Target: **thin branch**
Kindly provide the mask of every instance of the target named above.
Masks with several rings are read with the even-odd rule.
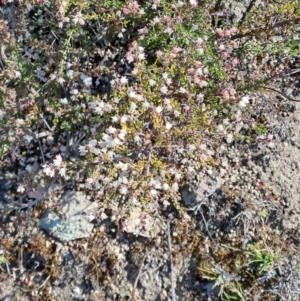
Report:
[[[264,89],[270,90],[279,94],[286,99],[290,101],[296,102],[300,102],[300,99],[295,99],[288,96],[277,90],[273,88],[260,85],[257,85],[256,87]]]
[[[39,114],[39,115],[44,122],[47,127],[49,130],[49,131],[53,131],[53,128],[51,128],[45,119],[42,114]]]
[[[131,298],[129,301],[136,301],[136,297],[135,296],[136,292],[136,288],[141,274],[142,268],[144,267],[144,263],[147,256],[147,253],[146,253],[143,258],[139,269],[138,272],[137,276],[134,283],[132,291]]]
[[[283,21],[274,24],[274,25],[267,27],[264,28],[260,27],[257,28],[247,32],[234,35],[231,38],[231,40],[234,40],[249,36],[256,36],[261,33],[265,33],[271,30],[276,28],[281,27],[287,26],[294,25],[299,22],[300,22],[300,18],[295,18],[295,19]]]
[[[249,13],[254,5],[255,5],[256,1],[257,0],[252,0],[246,10],[243,14],[242,18],[241,19],[238,24],[240,25],[238,26],[242,26],[243,22],[245,21],[246,17]]]

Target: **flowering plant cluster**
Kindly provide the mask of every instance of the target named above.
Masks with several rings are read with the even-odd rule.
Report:
[[[2,74],[0,119],[2,126],[1,133],[3,142],[0,154],[3,158],[12,144],[14,149],[14,156],[8,160],[19,160],[26,162],[26,156],[39,143],[40,160],[46,176],[70,179],[75,173],[82,176],[81,181],[85,189],[100,193],[104,200],[126,200],[134,204],[151,204],[154,211],[168,206],[172,203],[179,208],[179,186],[210,165],[218,166],[220,162],[217,152],[237,139],[239,131],[243,127],[250,98],[246,89],[240,89],[241,83],[235,80],[241,61],[230,39],[239,32],[235,26],[207,26],[207,20],[211,19],[212,4],[208,1],[168,1],[161,0],[139,1],[89,1],[71,0],[67,1],[32,1],[30,6],[22,7],[26,17],[13,24],[9,21],[17,17],[10,8],[6,12],[8,21],[0,21]],[[70,163],[70,146],[67,137],[83,131],[82,137],[73,151],[79,155]],[[48,137],[41,133],[28,141],[30,132],[46,129]]]

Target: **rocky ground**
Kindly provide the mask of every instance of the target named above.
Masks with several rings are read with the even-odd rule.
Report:
[[[221,146],[219,152],[220,166],[206,167],[185,186],[180,188],[183,212],[179,212],[172,206],[165,206],[160,216],[152,216],[147,212],[143,213],[146,225],[135,217],[141,216],[141,212],[132,211],[130,218],[125,219],[121,211],[121,205],[113,209],[100,208],[75,180],[67,183],[56,183],[55,178],[49,183],[43,183],[37,162],[32,162],[24,192],[20,189],[16,177],[15,167],[3,167],[0,176],[0,203],[1,215],[0,248],[0,300],[116,300],[158,300],[299,300],[300,265],[299,242],[300,216],[299,202],[300,184],[300,102],[287,100],[283,95],[270,90],[262,89],[251,94],[248,116],[259,123],[264,130],[256,141],[246,138]],[[296,99],[300,98],[300,71],[272,83],[275,89]],[[235,124],[236,132],[247,138],[252,129],[246,121]],[[233,17],[240,20],[247,4],[240,7],[241,15]],[[295,59],[291,68],[297,71],[297,60]],[[29,183],[39,183],[37,187],[30,187]]]

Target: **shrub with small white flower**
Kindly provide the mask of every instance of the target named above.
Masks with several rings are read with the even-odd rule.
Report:
[[[61,149],[68,149],[63,145],[52,147],[51,154],[43,163],[45,174],[50,177],[59,176],[67,179],[73,174],[83,175],[86,189],[107,191],[104,198],[118,200],[129,199],[133,196],[142,204],[151,203],[166,204],[171,201],[178,205],[180,184],[196,175],[206,164],[220,164],[216,151],[221,144],[231,144],[237,137],[237,133],[243,125],[243,114],[249,104],[249,97],[234,80],[240,61],[228,44],[237,31],[236,27],[214,28],[208,25],[213,4],[208,1],[165,1],[151,0],[142,2],[131,0],[111,3],[111,1],[72,1],[35,3],[33,7],[22,7],[27,14],[14,30],[13,36],[7,22],[1,21],[0,28],[3,34],[2,41],[7,57],[3,71],[5,83],[1,88],[1,117],[3,144],[0,155],[5,155],[9,144],[18,148],[31,146],[33,141],[17,137],[28,137],[30,127],[40,128],[44,127],[57,137],[62,134],[65,144],[67,135],[81,129],[85,136],[75,148],[81,158],[74,162],[68,162],[68,158],[58,154]],[[116,43],[120,49],[114,55],[110,48]],[[49,140],[44,140],[41,147],[46,148]],[[52,22],[54,15],[57,22]]]

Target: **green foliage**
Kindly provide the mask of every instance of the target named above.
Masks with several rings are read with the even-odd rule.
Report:
[[[275,257],[271,250],[269,249],[263,249],[258,245],[249,245],[249,248],[252,254],[252,259],[250,262],[250,264],[254,263],[258,265],[259,267],[259,274],[261,274],[266,271],[268,271],[273,264],[275,259]]]
[[[268,133],[268,129],[265,127],[261,126],[257,124],[256,123],[255,130],[256,130],[258,134],[263,135],[264,135]]]
[[[1,256],[0,257],[0,264],[2,264],[6,262],[6,261],[5,257]]]

